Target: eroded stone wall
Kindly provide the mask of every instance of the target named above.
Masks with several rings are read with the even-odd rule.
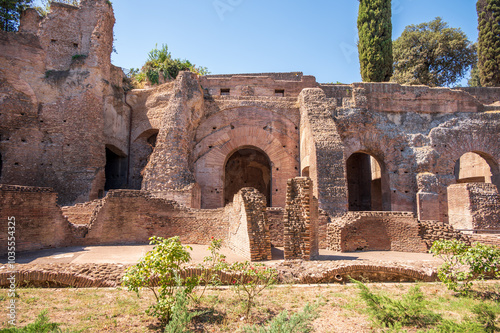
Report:
[[[229,229],[226,244],[232,251],[252,261],[269,260],[272,258],[270,237],[266,209],[266,201],[265,196],[256,189],[252,188],[242,188],[234,197],[232,205],[228,206],[229,222]]]
[[[129,109],[123,102],[123,72],[110,64],[110,55],[112,50],[114,15],[111,7],[105,0],[82,0],[79,8],[54,2],[46,18],[42,18],[33,10],[29,10],[22,18],[19,32],[0,32],[0,93],[5,97],[0,100],[0,152],[2,160],[1,184],[53,187],[58,193],[58,203],[71,204],[95,199],[103,192],[105,179],[105,145],[112,145],[123,151],[126,156],[128,151]]]

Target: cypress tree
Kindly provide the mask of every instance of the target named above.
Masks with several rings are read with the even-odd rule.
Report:
[[[500,86],[500,0],[479,0],[477,3],[478,25],[479,34],[478,47],[478,62],[479,74],[481,86],[487,87]]]
[[[391,0],[360,0],[357,24],[359,38],[358,47],[361,75],[364,82],[384,82],[389,81],[392,75],[393,66],[392,49],[392,33],[391,10]]]

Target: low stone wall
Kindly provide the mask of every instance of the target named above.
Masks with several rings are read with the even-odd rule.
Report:
[[[310,260],[319,255],[318,240],[318,203],[313,197],[312,179],[304,177],[300,177],[288,180],[287,187],[287,193],[284,220],[284,259],[299,259]]]
[[[90,224],[88,234],[82,242],[86,245],[113,244],[146,243],[151,236],[171,237],[178,235],[182,243],[203,244],[209,244],[212,237],[226,240],[228,227],[228,223],[224,209],[203,210],[186,208],[173,201],[155,197],[151,192],[134,190],[111,190],[94,212]]]
[[[70,224],[62,214],[60,207],[56,204],[57,194],[52,189],[48,188],[31,187],[7,185],[0,185],[0,255],[5,255],[8,251],[8,242],[10,247],[15,247],[16,252],[68,246],[72,244],[74,239],[71,229]],[[15,240],[8,239],[13,236]]]
[[[489,234],[491,235],[485,234],[472,234],[474,235],[469,235],[469,236],[471,243],[478,242],[484,244],[500,247],[500,234]]]
[[[333,221],[328,227],[328,235],[329,249],[337,251],[348,252],[360,250],[377,250],[381,251],[388,250],[406,252],[426,252],[427,248],[419,234],[419,225],[417,220],[411,212],[349,212]]]
[[[420,221],[419,226],[420,230],[419,233],[426,245],[428,250],[431,248],[434,241],[439,240],[447,240],[456,239],[464,242],[470,244],[470,240],[468,236],[457,231],[451,226],[442,222],[436,221]]]
[[[234,197],[232,205],[227,206],[228,210],[229,230],[227,238],[227,246],[234,252],[252,261],[269,260],[272,258],[268,224],[266,210],[266,197],[254,188],[242,188]]]
[[[448,200],[449,222],[455,229],[496,230],[500,230],[500,197],[496,185],[489,183],[464,183],[462,184],[456,184],[448,186]]]
[[[201,209],[201,191],[200,187],[196,182],[186,188],[178,190],[158,191],[152,191],[151,194],[156,197],[168,200],[172,200],[189,208]]]

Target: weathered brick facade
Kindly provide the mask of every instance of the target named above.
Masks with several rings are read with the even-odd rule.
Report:
[[[0,184],[54,188],[54,194],[2,191],[0,206],[8,210],[14,197],[35,202],[32,206],[19,204],[17,214],[30,222],[37,206],[47,215],[40,218],[49,230],[56,229],[53,241],[43,232],[29,233],[21,248],[31,249],[72,244],[145,242],[152,235],[180,235],[184,241],[208,243],[211,236],[227,239],[229,224],[228,205],[241,186],[258,188],[266,198],[266,206],[272,207],[267,216],[272,245],[286,247],[297,256],[295,247],[305,243],[306,237],[287,244],[286,236],[312,223],[308,257],[318,247],[330,246],[340,249],[393,249],[419,251],[423,248],[419,240],[416,220],[448,223],[469,229],[500,229],[498,195],[492,194],[500,184],[500,88],[434,88],[387,83],[319,84],[314,77],[297,72],[198,76],[189,72],[181,72],[176,80],[145,89],[127,91],[122,70],[111,65],[114,16],[109,0],[82,0],[79,7],[55,3],[47,17],[42,18],[32,9],[22,16],[19,32],[0,32]],[[301,176],[310,177],[312,184],[298,186],[309,189],[307,203],[287,201],[287,181]],[[298,221],[317,203],[321,214],[313,220]],[[92,203],[63,209],[66,220],[56,204],[70,206],[100,199]],[[360,221],[346,221],[345,216],[363,216]],[[245,249],[261,248],[261,240]],[[250,216],[251,225],[262,223]],[[348,212],[357,211],[384,211],[377,213]],[[46,201],[35,197],[49,195]],[[333,237],[327,241],[327,228]],[[41,226],[27,223],[36,230]],[[316,207],[308,214],[318,214]],[[287,204],[289,211],[280,214]]]

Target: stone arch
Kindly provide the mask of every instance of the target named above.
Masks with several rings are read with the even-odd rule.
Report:
[[[271,188],[271,202],[273,207],[284,207],[286,195],[286,181],[291,178],[298,176],[298,152],[292,151],[285,149],[280,141],[266,130],[248,126],[240,126],[223,135],[219,135],[209,140],[209,142],[201,142],[199,146],[207,145],[207,150],[200,149],[198,158],[194,162],[196,180],[201,187],[202,208],[218,208],[224,206],[224,198],[223,194],[224,182],[223,176],[226,159],[235,151],[241,147],[248,146],[255,147],[266,154],[269,158],[272,171]]]
[[[127,169],[128,163],[126,154],[114,145],[108,144],[105,147],[106,154],[105,177],[105,181],[104,190],[107,191],[111,189],[118,189],[127,187]]]
[[[224,179],[225,163],[232,153],[243,147],[255,147],[267,155],[270,161],[272,177],[271,182],[271,204],[275,207],[284,207],[286,196],[286,183],[288,179],[299,176],[299,134],[298,125],[282,113],[258,106],[245,106],[234,108],[226,109],[213,114],[201,122],[195,132],[195,142],[191,156],[196,182],[200,185],[202,202],[201,208],[218,208],[224,206]]]
[[[265,196],[267,207],[271,206],[271,182],[272,176],[271,161],[265,152],[256,147],[250,146],[242,146],[228,155],[224,164],[224,205],[233,201],[233,197],[241,188],[248,187],[252,187],[256,189]]]
[[[470,183],[475,182],[492,183],[498,187],[500,186],[500,176],[499,167],[495,160],[488,154],[478,151],[472,151],[463,154],[455,163],[454,172],[455,178],[457,183]]]
[[[385,165],[381,160],[364,151],[359,151],[350,155],[346,162],[346,176],[348,191],[348,205],[349,211],[391,211],[390,188]]]
[[[156,140],[159,130],[155,128],[150,128],[145,130],[136,137],[131,144],[131,153],[130,174],[129,178],[130,188],[135,189],[141,189],[142,181],[143,177],[142,172],[146,166],[153,151],[156,145]]]

